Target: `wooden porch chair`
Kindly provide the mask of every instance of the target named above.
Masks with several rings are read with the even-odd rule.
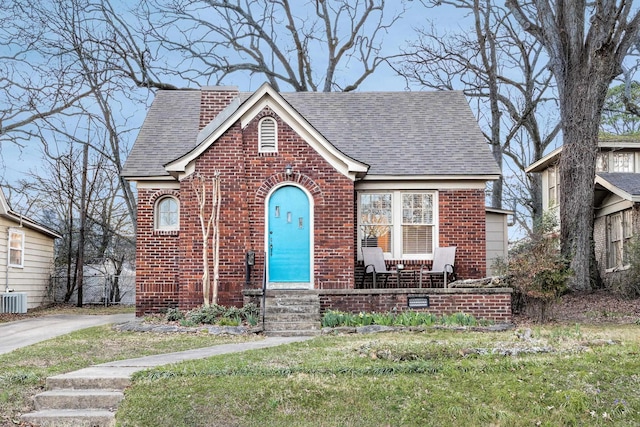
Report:
[[[376,279],[378,275],[384,275],[385,279],[383,287],[386,287],[388,279],[390,275],[395,275],[399,288],[399,275],[397,269],[387,269],[384,259],[383,249],[379,247],[364,247],[362,248],[364,263],[364,273],[362,277],[361,287],[363,287],[365,278],[367,274],[372,274],[372,284],[373,288],[377,287]]]
[[[420,288],[422,288],[423,275],[429,276],[430,282],[430,286],[433,287],[433,276],[443,276],[444,288],[447,288],[448,280],[452,281],[456,281],[455,266],[455,255],[457,247],[454,246],[450,247],[443,247],[435,248],[434,259],[430,270],[423,264],[420,269],[419,284]]]

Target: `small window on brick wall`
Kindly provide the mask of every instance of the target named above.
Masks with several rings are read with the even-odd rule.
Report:
[[[259,126],[259,152],[264,153],[277,153],[277,125],[276,120],[271,117],[265,117],[260,121]]]
[[[179,207],[178,200],[174,197],[170,196],[166,196],[159,199],[156,204],[155,213],[155,229],[160,230],[179,230]]]

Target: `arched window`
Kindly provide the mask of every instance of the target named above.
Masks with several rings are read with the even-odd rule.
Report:
[[[276,120],[271,117],[265,117],[260,121],[259,126],[259,152],[270,153],[277,153],[277,127]]]
[[[156,204],[155,215],[155,228],[159,230],[177,230],[179,227],[179,207],[178,200],[174,197],[170,196],[166,196],[159,199]]]

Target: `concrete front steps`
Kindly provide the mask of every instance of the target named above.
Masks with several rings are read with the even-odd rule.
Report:
[[[21,416],[23,422],[44,427],[110,427],[115,425],[115,413],[119,404],[124,397],[123,391],[131,385],[131,377],[135,372],[164,365],[190,360],[201,359],[219,355],[272,347],[306,340],[311,337],[268,337],[263,340],[224,344],[172,353],[148,356],[132,359],[116,361],[92,366],[75,371],[50,377],[46,381],[46,391],[34,397],[36,411]]]
[[[36,411],[22,416],[23,421],[44,427],[64,426],[75,427],[109,427],[115,425],[115,411],[124,397],[123,389],[130,384],[130,378],[100,378],[88,376],[69,377],[67,374],[48,378],[47,383],[48,390],[35,396],[34,400]]]
[[[265,317],[263,333],[268,336],[310,336],[319,335],[321,331],[320,305],[318,293],[312,290],[267,290],[265,301]]]

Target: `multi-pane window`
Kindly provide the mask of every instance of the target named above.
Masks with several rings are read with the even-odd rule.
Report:
[[[557,166],[553,166],[548,169],[548,207],[552,208],[559,205],[559,171]]]
[[[392,193],[364,193],[360,195],[360,216],[361,222],[360,229],[361,243],[362,247],[381,247],[384,252],[391,252],[393,222],[392,207]]]
[[[277,125],[275,120],[271,117],[264,117],[259,123],[259,152],[272,153],[277,152]]]
[[[179,228],[179,207],[177,199],[173,197],[168,196],[162,198],[157,202],[156,209],[156,228],[162,230],[175,230]]]
[[[425,254],[430,253],[433,246],[433,230],[434,226],[433,215],[433,194],[425,193],[419,193],[415,194],[402,194],[402,206],[403,254]]]
[[[607,216],[607,232],[608,236],[607,243],[607,268],[618,268],[626,266],[629,262],[628,257],[629,250],[628,245],[633,235],[632,218],[632,211],[630,209]]]
[[[608,172],[609,170],[609,158],[608,153],[600,153],[597,155],[596,164],[596,172]]]
[[[612,154],[612,172],[634,172],[634,153],[617,152]]]
[[[414,192],[390,191],[388,192],[364,192],[359,194],[359,246],[364,247],[381,247],[388,257],[396,259],[418,259],[430,256],[435,245],[435,192]]]
[[[9,232],[9,265],[15,267],[22,267],[24,260],[24,233],[21,231],[10,229]]]

